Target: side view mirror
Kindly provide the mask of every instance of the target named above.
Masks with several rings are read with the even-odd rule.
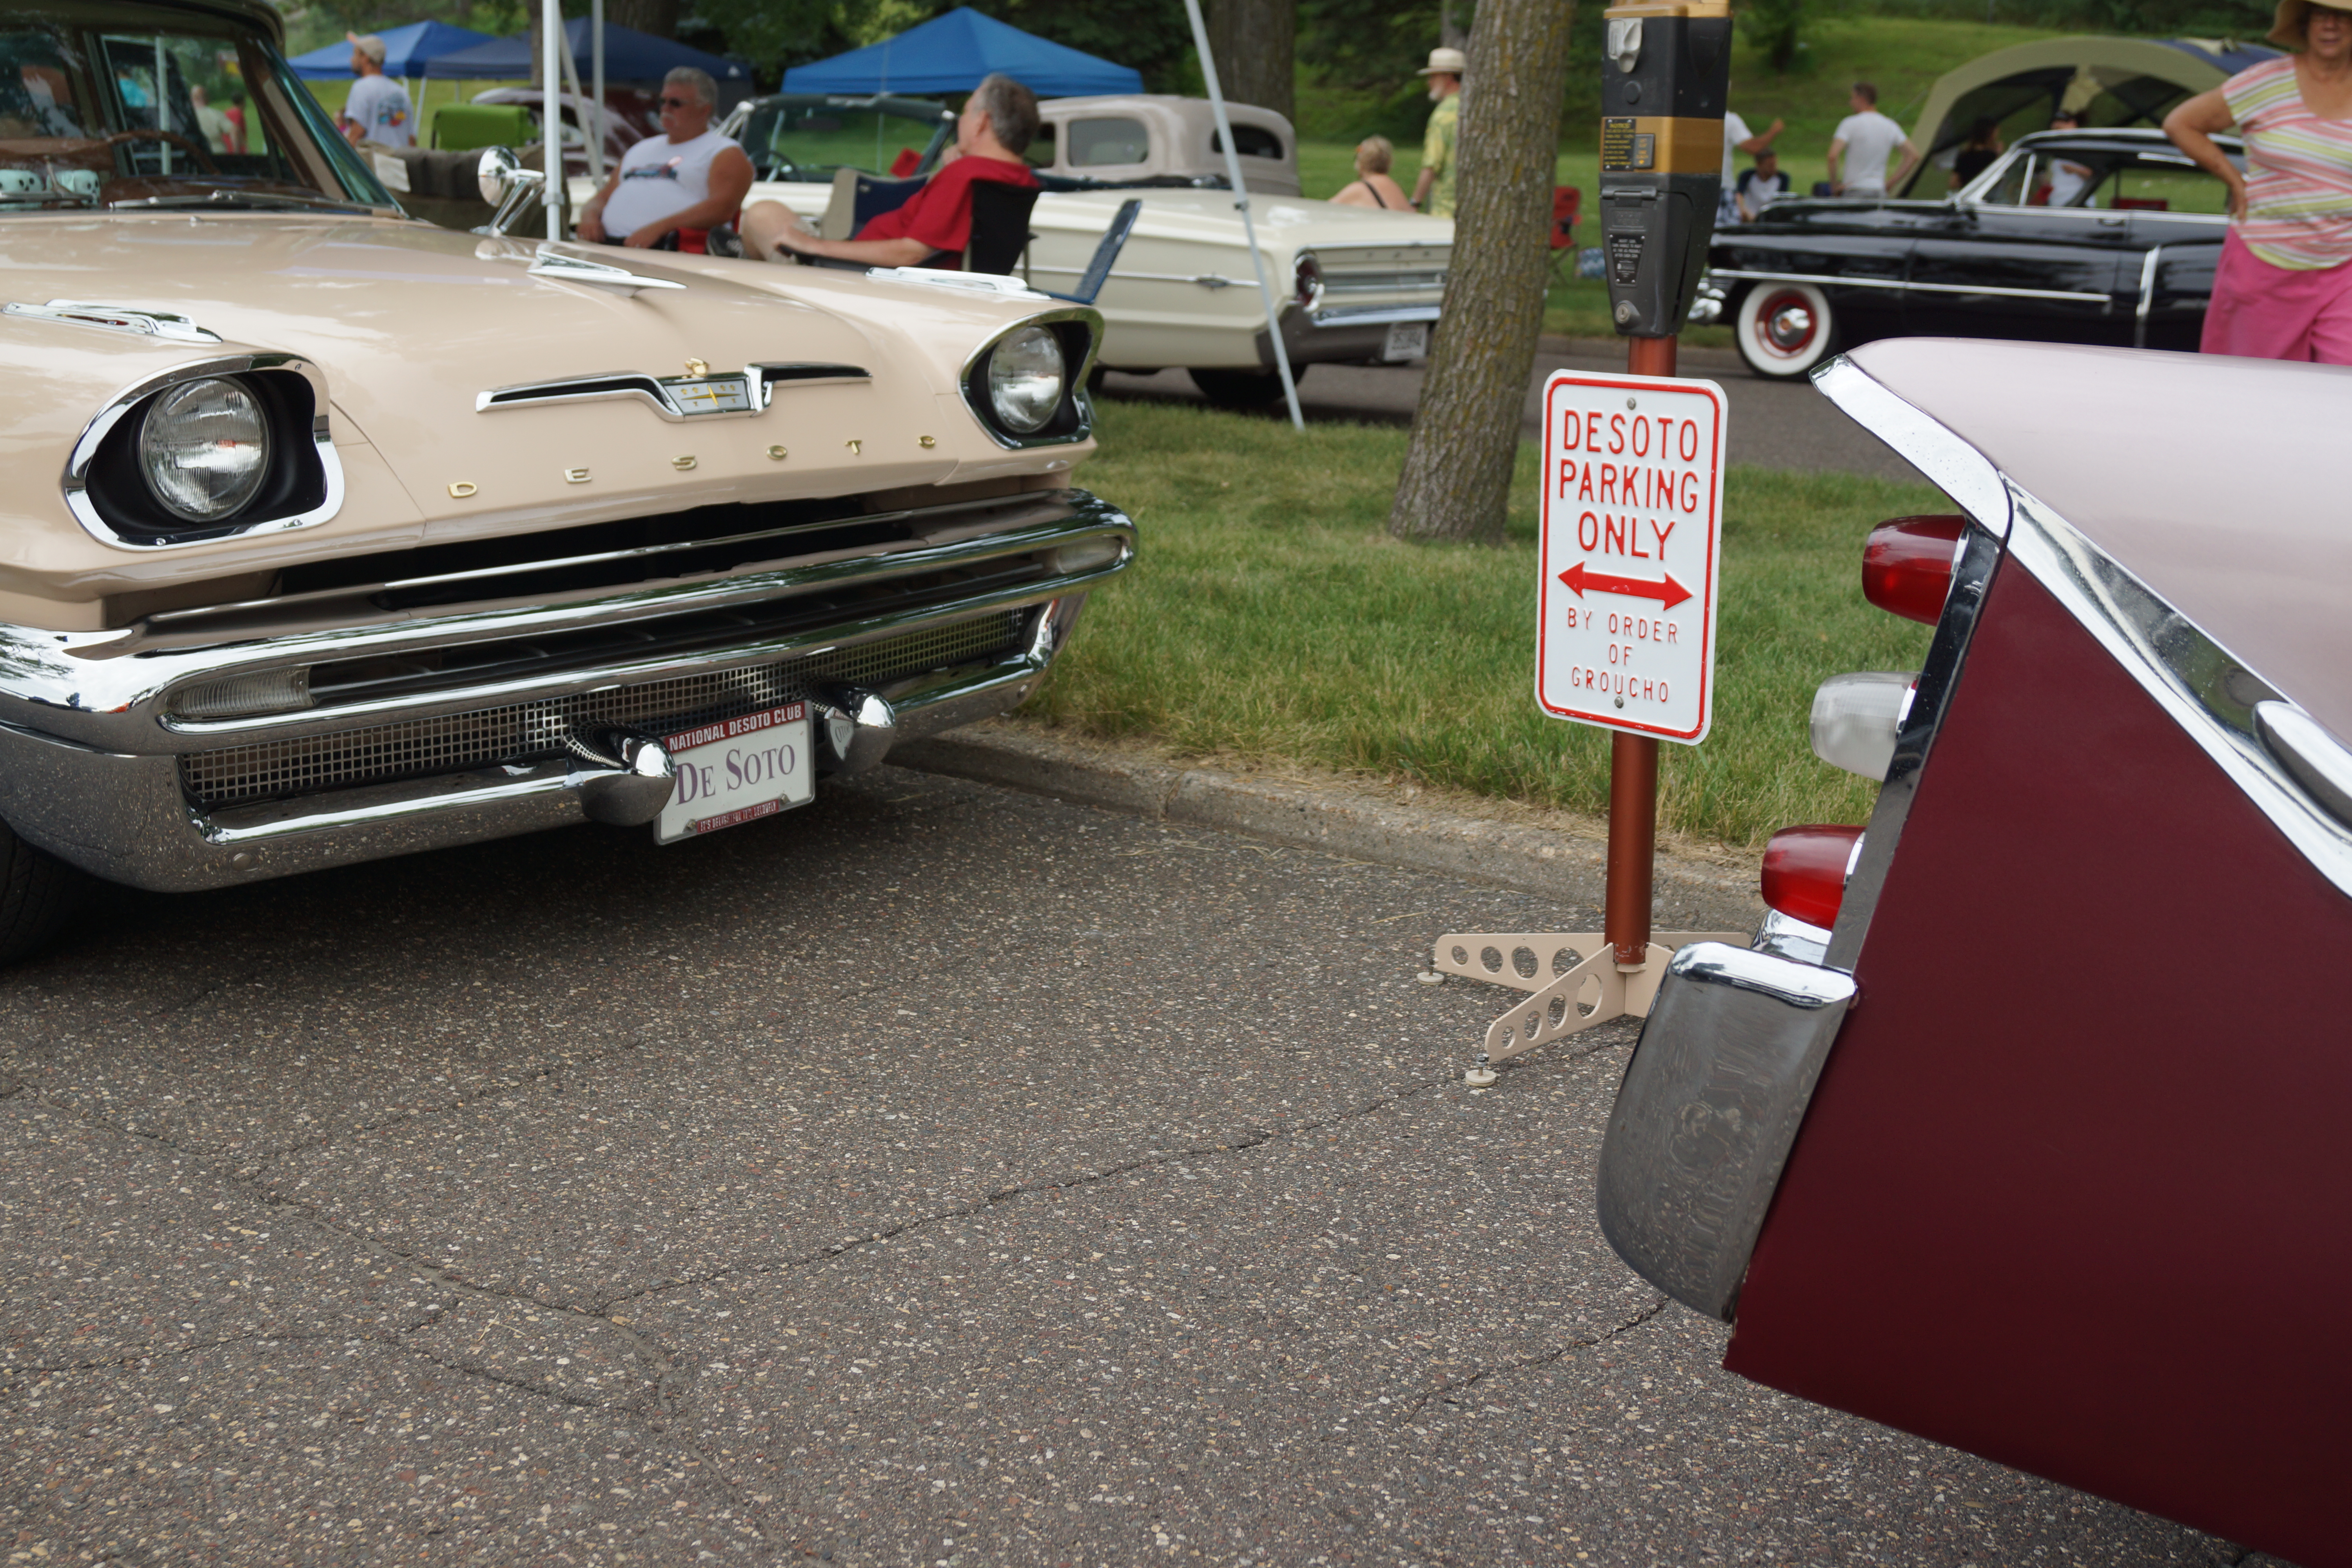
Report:
[[[483,200],[497,209],[489,224],[481,232],[494,237],[504,235],[532,204],[534,197],[545,199],[546,176],[543,171],[525,167],[512,151],[500,145],[484,149],[478,165],[478,185]]]

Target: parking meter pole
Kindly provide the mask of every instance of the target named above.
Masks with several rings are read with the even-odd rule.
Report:
[[[1614,950],[1614,961],[1621,969],[1638,969],[1645,963],[1652,926],[1659,742],[1653,737],[1619,731],[1612,736],[1611,787],[1604,899],[1604,935]],[[1627,339],[1628,373],[1669,378],[1676,374],[1677,336]]]

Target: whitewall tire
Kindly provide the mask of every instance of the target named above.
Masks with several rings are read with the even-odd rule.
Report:
[[[1736,325],[1738,348],[1752,373],[1767,379],[1788,380],[1803,376],[1832,353],[1836,327],[1831,305],[1821,289],[1813,285],[1790,282],[1759,282],[1742,297]]]

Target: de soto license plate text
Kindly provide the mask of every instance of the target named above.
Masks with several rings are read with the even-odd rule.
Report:
[[[664,737],[675,766],[675,789],[656,823],[656,840],[669,843],[773,815],[813,799],[810,731],[805,703],[793,703]]]

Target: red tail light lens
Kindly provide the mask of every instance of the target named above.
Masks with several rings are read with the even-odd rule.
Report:
[[[1297,300],[1303,309],[1312,307],[1317,301],[1323,289],[1323,279],[1319,261],[1312,255],[1300,256],[1296,264],[1295,278]]]
[[[1862,586],[1868,601],[1885,611],[1932,626],[1937,623],[1949,591],[1967,519],[1955,515],[1923,515],[1893,520],[1873,531],[1865,545]]]
[[[1762,865],[1761,892],[1764,902],[1775,911],[1814,926],[1829,929],[1835,923],[1849,870],[1865,830],[1859,826],[1793,826],[1776,834],[1767,846]]]

